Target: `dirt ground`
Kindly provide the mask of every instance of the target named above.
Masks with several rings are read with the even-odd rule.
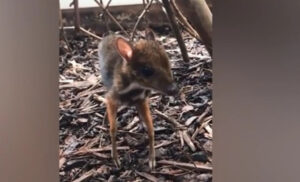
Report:
[[[68,34],[68,41],[60,40],[59,78],[60,118],[59,144],[60,148],[59,173],[61,182],[84,181],[94,182],[103,181],[206,181],[212,181],[212,61],[204,47],[199,41],[184,32],[183,36],[190,58],[190,63],[183,63],[177,42],[171,32],[164,34],[156,32],[158,41],[164,46],[170,59],[175,80],[181,89],[179,95],[174,97],[166,96],[153,92],[151,96],[151,107],[155,130],[155,142],[157,166],[155,170],[151,171],[148,166],[148,138],[146,130],[142,122],[140,122],[135,108],[123,107],[118,110],[118,128],[117,139],[119,154],[122,165],[121,170],[115,167],[110,155],[111,145],[108,131],[109,127],[108,123],[105,119],[105,105],[103,101],[106,91],[101,82],[97,52],[97,48],[99,41],[87,36],[74,37]],[[143,38],[143,32],[138,30],[138,36]]]

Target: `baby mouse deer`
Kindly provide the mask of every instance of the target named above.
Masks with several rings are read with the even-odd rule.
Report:
[[[155,156],[153,123],[149,106],[149,96],[152,89],[168,95],[173,95],[178,92],[178,88],[174,82],[170,67],[169,59],[163,47],[159,45],[159,43],[155,41],[155,35],[150,29],[146,29],[146,40],[142,39],[134,43],[128,41],[124,38],[122,36],[110,35],[104,38],[99,44],[98,51],[102,81],[108,91],[106,95],[106,111],[110,126],[110,134],[112,146],[112,157],[116,166],[120,168],[120,162],[118,158],[116,142],[116,130],[117,132],[116,119],[117,109],[122,103],[130,106],[135,106],[138,112],[140,119],[146,124],[148,132],[150,152],[149,153],[149,165],[152,170],[156,165]]]

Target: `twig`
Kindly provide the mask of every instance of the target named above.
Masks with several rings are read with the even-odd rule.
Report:
[[[83,139],[94,127],[98,124],[97,122],[93,124],[84,132],[84,134],[79,137],[79,140]]]
[[[111,151],[112,147],[111,149],[111,146],[107,146],[105,147],[100,148],[88,149],[82,149],[78,151],[74,152],[68,155],[71,155],[69,156],[80,155],[84,155],[86,154],[98,152]],[[116,148],[118,149],[116,150],[127,150],[131,149],[127,146],[121,146]]]
[[[116,131],[122,133],[127,133],[136,135],[140,135],[141,136],[145,134],[139,133],[134,132],[132,131],[136,128],[131,129],[130,131],[120,130]],[[105,131],[108,131],[108,129],[102,126],[95,126],[98,128]]]
[[[196,122],[198,123],[202,121],[204,117],[208,114],[211,109],[211,108],[209,105],[204,112],[197,118]]]
[[[185,128],[182,124],[178,123],[175,119],[171,118],[163,113],[155,109],[154,108],[154,113],[155,111],[157,115],[169,122],[173,124],[176,128],[185,129]]]
[[[103,159],[104,157],[104,159],[108,159],[112,157],[109,155],[104,154],[95,152],[91,153],[95,156],[96,156]]]
[[[183,28],[191,34],[189,35],[191,35],[196,38],[196,39],[201,40],[201,38],[197,32],[191,25],[183,15],[179,9],[178,8],[175,2],[173,1],[175,0],[170,0],[171,6],[172,6],[177,18],[178,18],[179,22],[183,25]]]
[[[186,130],[182,132],[184,141],[185,141],[192,151],[195,152],[196,150],[196,148],[194,144],[191,139]]]
[[[202,120],[207,114],[210,110],[211,109],[209,105],[202,114],[196,119],[197,123],[202,121]],[[187,120],[185,123],[186,126],[188,126],[192,124],[195,120]]]
[[[148,11],[152,4],[153,0],[151,0],[146,6],[142,12],[139,16],[137,21],[135,25],[134,26],[131,37],[131,40],[133,40],[135,32],[136,32],[137,27],[139,24],[141,20],[146,13]]]
[[[104,20],[105,24],[107,30],[105,31],[109,32],[110,30],[110,29],[107,19],[106,15],[106,11],[104,11],[102,15],[102,19]],[[106,10],[108,8],[111,2],[111,0],[109,0],[106,5],[105,8]],[[100,2],[103,6],[103,4],[102,0],[100,0]]]
[[[87,163],[76,172],[72,178],[72,180],[73,182],[75,178],[77,178],[80,173],[89,165],[90,161],[87,162]]]
[[[127,32],[121,25],[114,17],[108,10],[104,7],[103,6],[100,2],[97,1],[99,0],[94,0],[98,5],[101,9],[102,7],[102,10],[106,12],[106,13],[118,27],[129,37],[131,36],[127,33]]]
[[[103,97],[96,94],[94,94],[93,97],[95,100],[101,103],[106,103],[106,99]]]
[[[167,140],[163,141],[163,142],[159,144],[154,147],[155,149],[169,145],[175,142],[176,141],[168,141]]]
[[[177,24],[175,20],[174,14],[171,8],[170,4],[168,0],[162,0],[164,7],[166,11],[171,25],[178,42],[178,44],[180,48],[184,62],[189,62],[189,58],[187,52],[186,47],[185,45],[179,29]]]
[[[102,40],[102,38],[93,33],[90,32],[82,27],[79,27],[79,30],[87,34],[88,35],[93,37],[94,38],[99,39],[97,40]],[[76,32],[76,27],[74,26],[67,26],[69,27],[64,27],[61,29],[66,30],[71,30],[75,29]]]
[[[80,177],[73,181],[71,182],[81,182],[95,174],[97,172],[93,169],[89,170],[91,171],[88,171],[85,173]]]
[[[125,125],[124,130],[130,130],[139,122],[139,118],[138,117],[134,117],[132,121],[126,126]]]
[[[62,10],[60,8],[60,4],[59,7],[59,25],[61,33],[61,35],[67,46],[68,51],[72,51],[69,43],[66,37],[65,32],[63,25],[63,23]]]
[[[180,140],[181,147],[185,146],[184,145],[183,132],[182,131],[178,131],[178,133]]]
[[[195,138],[204,127],[208,125],[211,120],[212,122],[212,116],[208,116],[201,125],[201,126],[197,128],[195,132],[193,133],[192,138],[194,141],[195,139]]]
[[[157,182],[159,180],[154,176],[144,172],[135,171],[135,173],[153,182]]]
[[[182,167],[191,168],[197,169],[205,171],[212,171],[212,167],[198,164],[194,164],[188,163],[178,162],[165,160],[161,160],[156,162],[159,164],[164,164],[176,166]]]
[[[59,159],[59,169],[61,169],[63,165],[66,161],[66,159],[67,158],[63,157]]]
[[[99,40],[102,40],[102,38],[90,32],[82,27],[80,27],[80,30],[85,33]]]
[[[106,5],[104,9],[107,9],[109,6],[112,0],[109,0]]]

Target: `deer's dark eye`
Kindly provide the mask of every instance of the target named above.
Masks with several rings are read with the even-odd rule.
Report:
[[[154,69],[148,66],[143,66],[140,71],[143,76],[148,77],[152,76],[154,73]]]

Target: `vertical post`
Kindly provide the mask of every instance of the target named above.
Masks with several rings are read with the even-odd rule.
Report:
[[[80,31],[80,17],[78,4],[78,0],[74,0],[73,3],[74,1],[74,20],[75,26],[74,24],[75,28],[75,31],[78,32]]]
[[[178,42],[182,55],[184,62],[189,62],[189,59],[186,48],[178,26],[175,19],[174,14],[171,8],[170,4],[168,0],[162,0],[163,4],[165,8],[171,25]]]

